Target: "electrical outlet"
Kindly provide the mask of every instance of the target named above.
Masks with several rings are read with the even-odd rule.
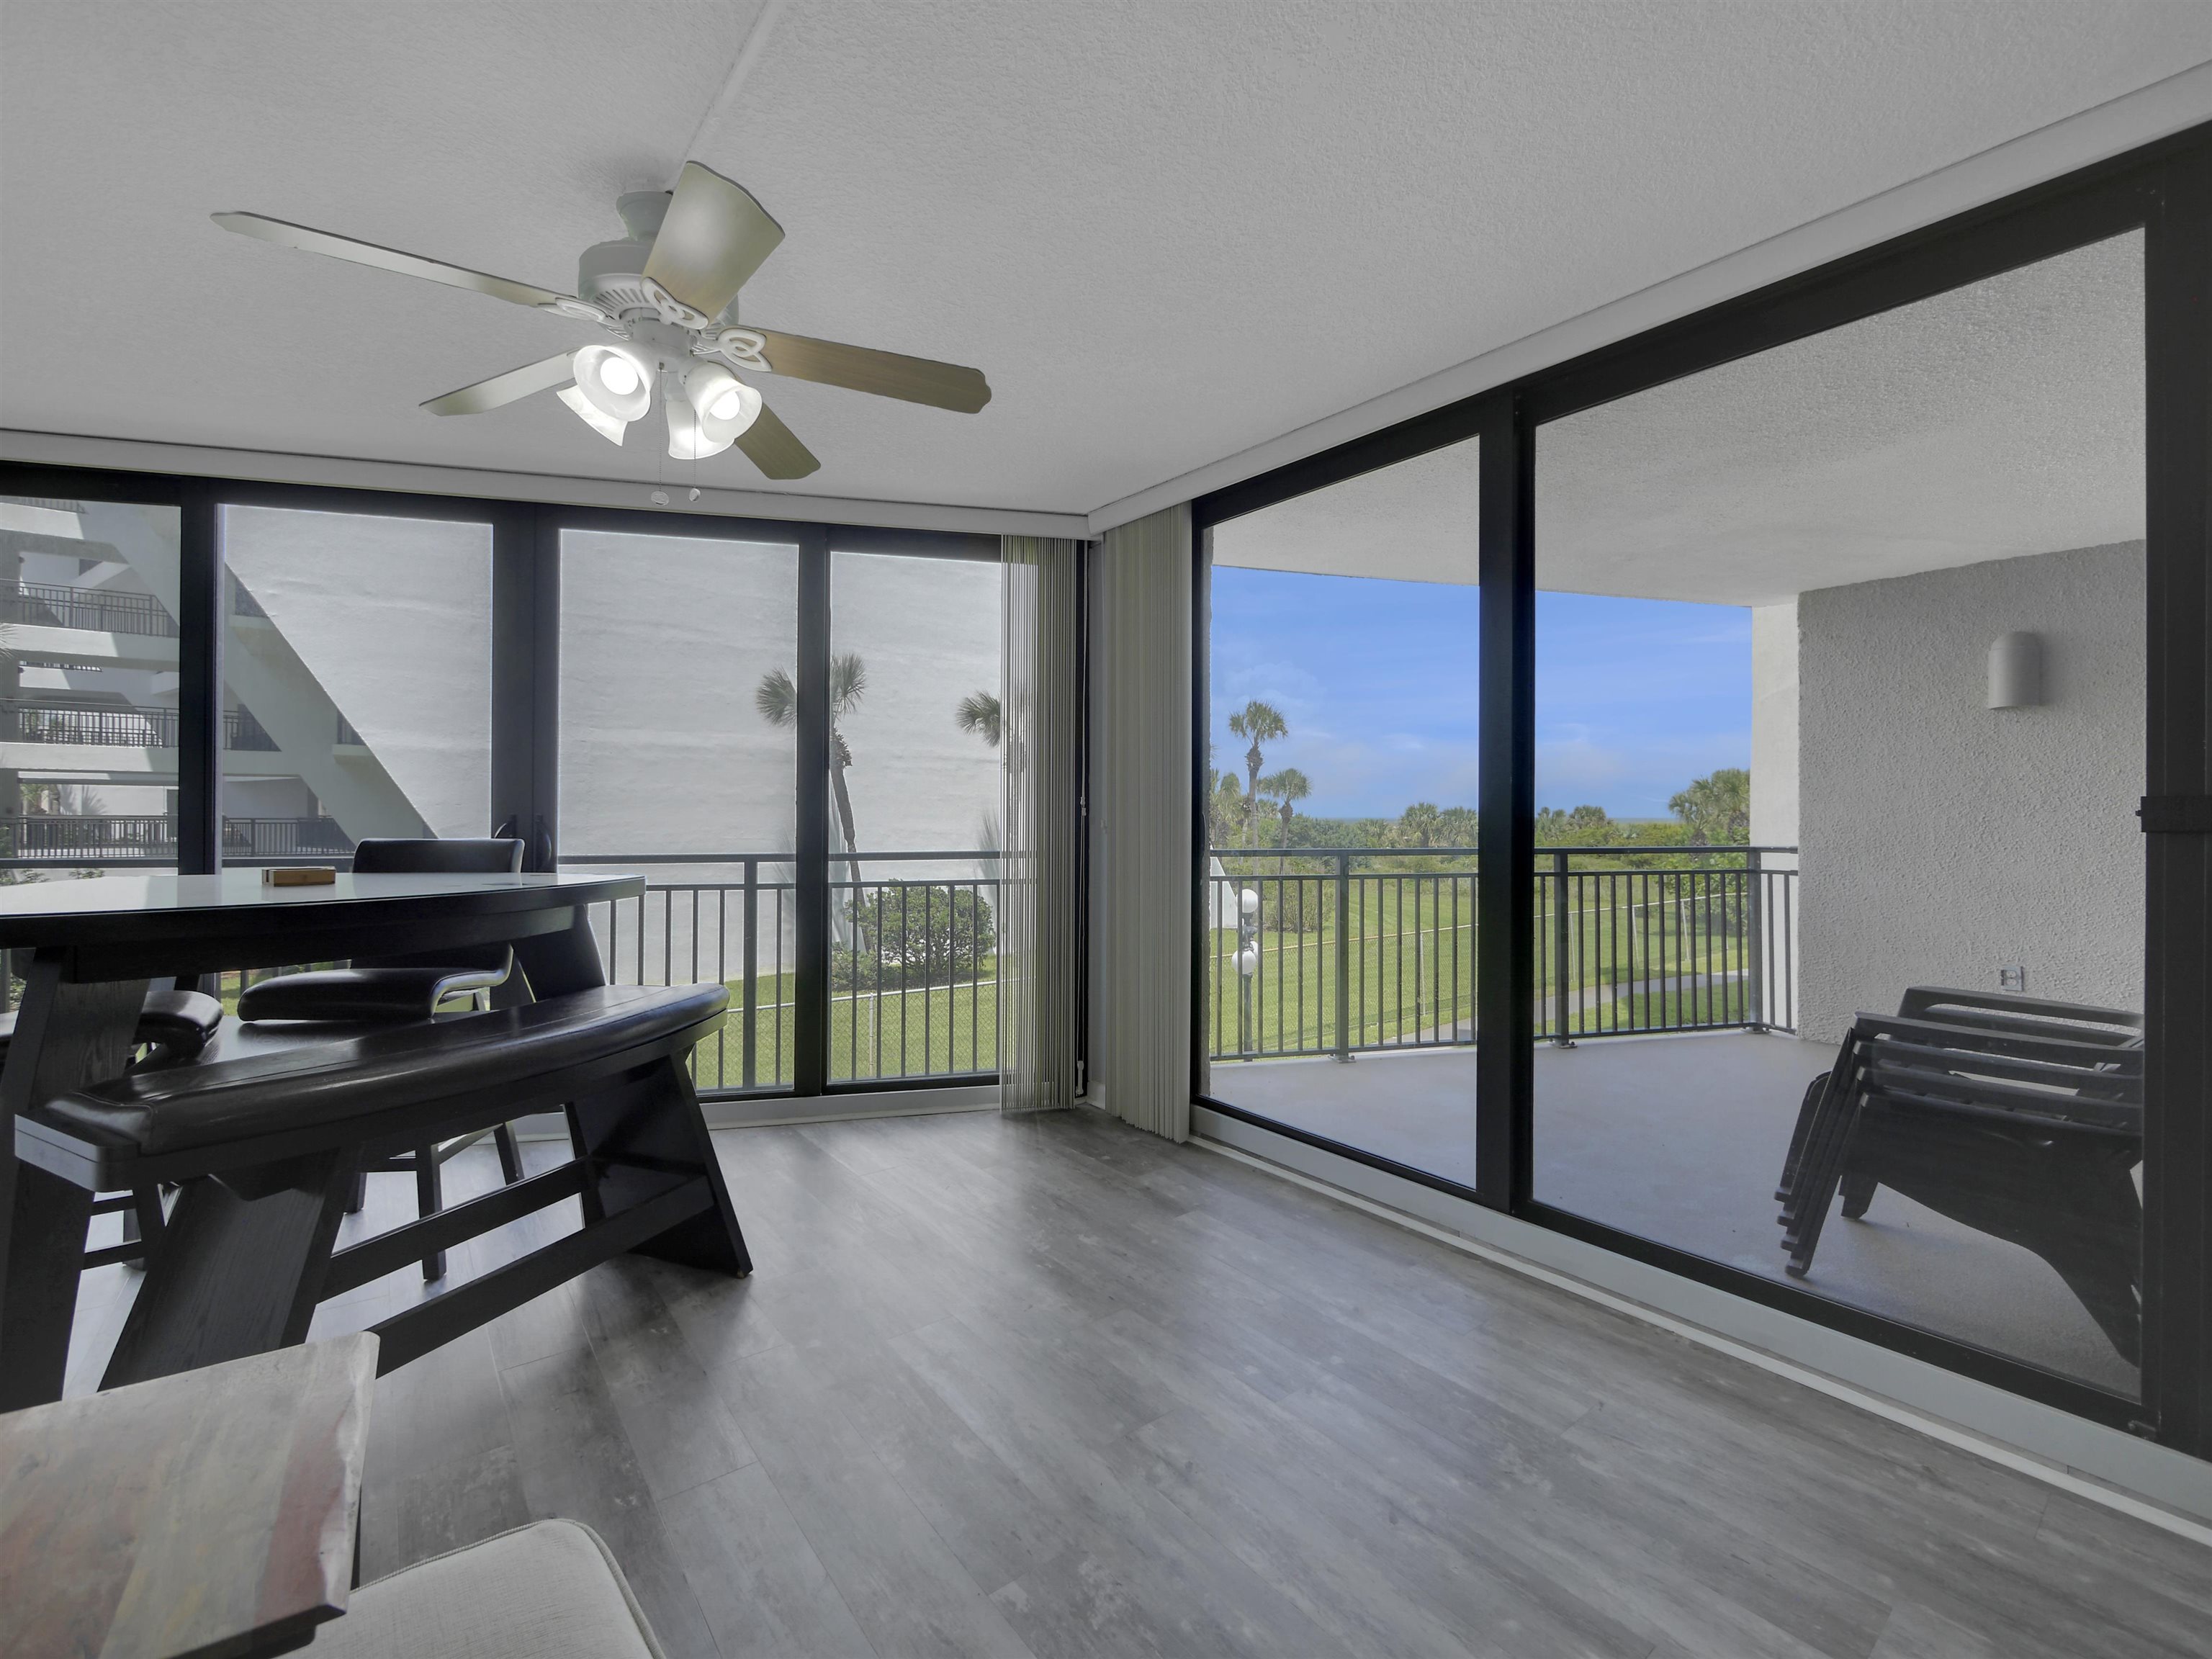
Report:
[[[2027,989],[2027,970],[2024,965],[2002,966],[1998,971],[1999,988],[2005,991],[2024,993]]]

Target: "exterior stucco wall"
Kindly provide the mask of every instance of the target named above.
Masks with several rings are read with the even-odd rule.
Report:
[[[1750,836],[1753,844],[1770,847],[1796,845],[1800,826],[1799,625],[1796,603],[1794,599],[1752,610],[1753,695]]]
[[[2134,1009],[2142,1007],[2142,840],[2134,812],[2142,792],[2144,546],[2134,541],[1804,592],[1799,598],[1802,1032],[1824,1041],[1838,1040],[1857,1009],[1893,1010],[1905,986],[1929,983],[1996,988],[2001,965],[2025,965],[2031,993]],[[1986,650],[1999,633],[2031,629],[2045,637],[2045,702],[2039,707],[1993,711],[1984,707]]]

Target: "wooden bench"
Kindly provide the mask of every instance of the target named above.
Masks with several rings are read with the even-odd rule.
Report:
[[[176,1068],[125,1075],[41,1103],[16,1120],[18,1158],[89,1193],[174,1182],[183,1190],[119,1339],[101,1386],[133,1382],[304,1340],[317,1304],[568,1198],[580,1199],[583,1228],[380,1323],[380,1370],[389,1370],[622,1252],[634,1251],[742,1277],[750,1263],[684,1061],[692,1047],[722,1021],[728,993],[714,986],[596,987],[511,1008],[283,1044]],[[561,1167],[342,1249],[332,1248],[358,1167],[393,1152],[545,1109],[566,1111],[575,1156]]]

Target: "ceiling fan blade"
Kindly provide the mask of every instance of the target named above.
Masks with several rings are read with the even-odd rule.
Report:
[[[484,412],[539,392],[562,385],[572,379],[571,353],[564,353],[514,369],[424,402],[420,407],[440,416]]]
[[[768,478],[781,480],[804,477],[817,470],[821,463],[765,404],[750,426],[735,439],[735,444]]]
[[[548,308],[573,297],[537,286],[459,267],[363,241],[246,212],[221,212],[210,216],[216,223],[228,230],[281,246],[321,254],[468,289],[532,307]]]
[[[748,324],[742,325],[763,340],[759,355],[774,374],[968,413],[977,412],[990,400],[992,392],[981,371],[970,368],[756,328]]]
[[[686,161],[642,274],[680,301],[711,317],[718,315],[779,244],[786,233],[750,194],[739,185],[695,161]]]

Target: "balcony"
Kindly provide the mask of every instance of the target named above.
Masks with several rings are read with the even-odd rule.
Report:
[[[0,743],[174,751],[178,743],[179,715],[176,708],[117,704],[0,699]],[[280,746],[248,710],[242,707],[224,711],[224,747],[232,751],[276,753]]]
[[[90,866],[173,863],[177,855],[174,820],[166,815],[17,815],[0,817],[0,864]],[[228,861],[257,862],[316,855],[349,854],[354,843],[334,818],[308,817],[224,817],[223,851]]]
[[[1787,1279],[1773,1194],[1807,1085],[1835,1063],[1836,1048],[1796,1036],[1797,873],[1794,848],[1669,849],[1664,854],[1547,846],[1532,872],[1535,925],[1533,1194],[1540,1202],[1778,1282]],[[1255,1116],[1471,1187],[1474,1182],[1476,860],[1472,850],[1364,848],[1267,854],[1223,848],[1208,882],[1210,1096]],[[1831,1222],[1804,1285],[1852,1305],[2022,1358],[2066,1375],[2130,1391],[2137,1375],[2043,1259],[1883,1188],[1863,1218]]]
[[[178,623],[159,599],[151,593],[121,592],[21,580],[12,585],[12,591],[0,592],[0,622],[33,626],[168,639],[179,637]]]

